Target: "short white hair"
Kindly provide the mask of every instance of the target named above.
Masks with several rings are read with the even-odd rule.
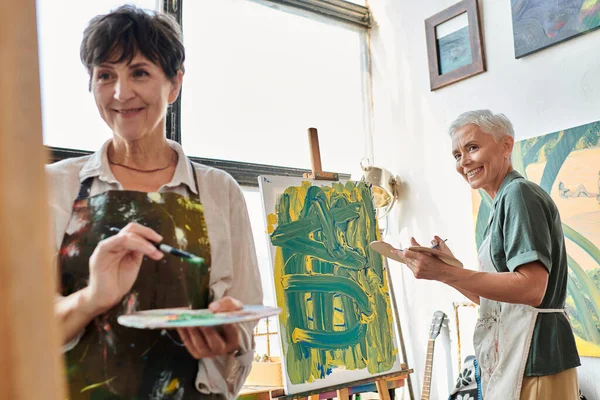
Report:
[[[489,110],[475,110],[463,113],[456,118],[450,125],[449,130],[449,135],[452,136],[460,129],[469,124],[473,124],[479,127],[483,132],[492,136],[497,143],[502,137],[507,136],[514,138],[514,131],[511,121],[503,114],[494,114]]]

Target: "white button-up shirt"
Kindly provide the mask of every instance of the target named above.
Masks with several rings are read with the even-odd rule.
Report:
[[[243,194],[237,182],[227,173],[221,170],[194,163],[198,184],[193,182],[192,166],[178,143],[168,140],[169,145],[177,152],[179,159],[172,180],[160,188],[158,192],[175,192],[188,198],[190,191],[196,194],[199,189],[211,250],[211,263],[210,286],[214,301],[228,295],[248,305],[262,304],[262,289],[250,223]],[[95,178],[91,188],[90,197],[111,190],[123,190],[122,186],[115,178],[109,166],[107,155],[110,139],[99,151],[89,156],[68,159],[46,166],[50,190],[49,199],[54,224],[55,250],[59,250],[72,213],[73,203],[77,196],[82,182],[89,177]],[[241,329],[241,355],[200,359],[196,382],[197,389],[204,393],[221,393],[229,399],[235,398],[250,370],[253,357],[253,324],[242,324]],[[67,351],[77,345],[81,334],[63,348]]]

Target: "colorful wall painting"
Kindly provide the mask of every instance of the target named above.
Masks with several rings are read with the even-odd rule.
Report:
[[[600,27],[600,0],[557,0],[553,1],[543,0],[511,0],[515,53],[515,57],[519,58],[548,47],[591,31]]]
[[[576,338],[578,349],[581,356],[600,357],[600,121],[521,141],[516,142],[512,155],[513,167],[526,178],[538,184],[549,193],[558,206],[565,236],[569,263],[567,309]],[[492,201],[484,191],[473,191],[473,209],[475,221],[477,248],[481,244],[483,232],[489,217]]]
[[[369,243],[380,238],[370,188],[363,182],[339,183],[286,177],[260,176],[259,180],[265,212],[268,239],[273,270],[273,280],[278,307],[283,310],[279,317],[282,360],[286,394],[294,394],[351,382],[401,370],[393,321],[387,274],[382,257],[369,248]]]

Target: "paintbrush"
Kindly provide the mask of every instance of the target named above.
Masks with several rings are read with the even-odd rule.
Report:
[[[437,249],[440,245],[439,241],[437,244],[431,247],[431,249]],[[443,242],[445,242],[449,239],[444,239]]]
[[[186,261],[196,265],[201,265],[205,261],[204,258],[195,255],[180,249],[175,248],[169,245],[162,243],[153,243],[157,249],[165,253],[166,254],[170,254],[183,259]],[[112,226],[109,230],[115,233],[119,233],[121,229]]]

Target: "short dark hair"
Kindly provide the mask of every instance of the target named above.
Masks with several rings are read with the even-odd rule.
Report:
[[[130,63],[138,51],[152,62],[162,67],[165,74],[169,79],[175,78],[179,70],[184,71],[185,52],[181,27],[173,17],[167,14],[146,10],[130,5],[124,5],[107,14],[94,17],[85,29],[80,49],[81,60],[91,77],[93,68],[105,62],[119,63],[126,60]]]

